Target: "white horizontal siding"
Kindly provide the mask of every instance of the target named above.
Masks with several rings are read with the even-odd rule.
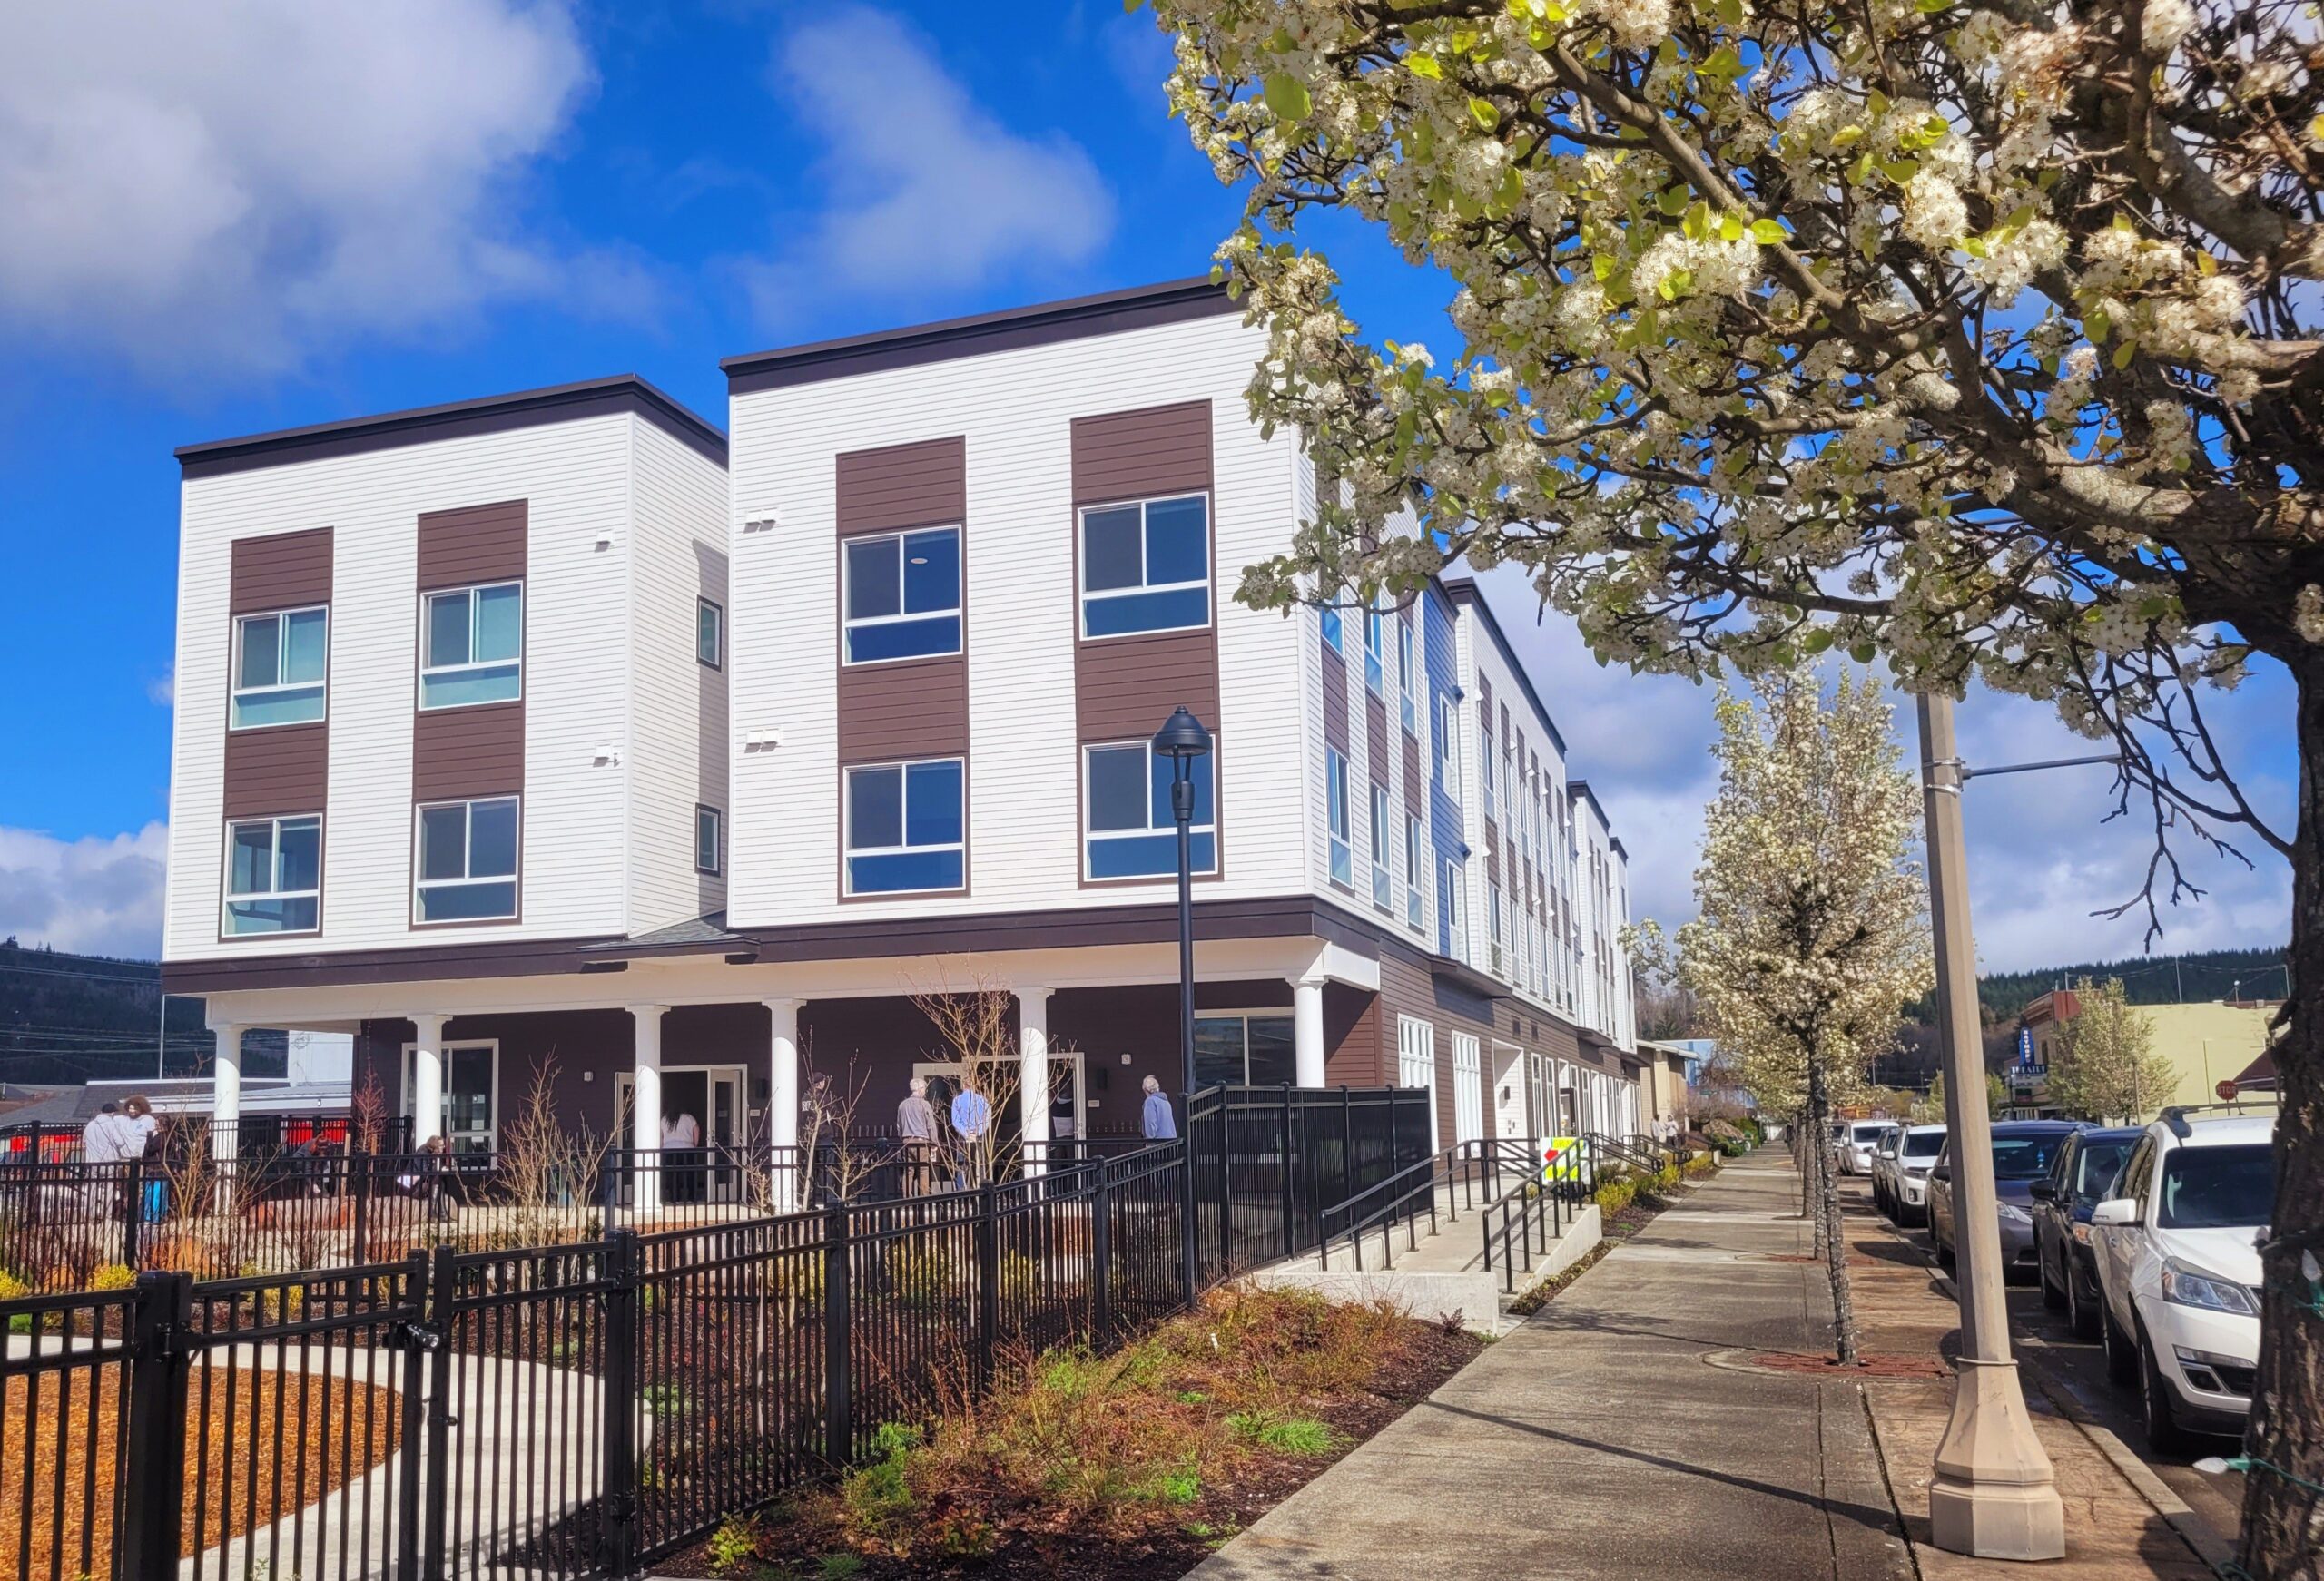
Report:
[[[183,486],[166,958],[176,960],[618,932],[623,921],[621,770],[592,764],[596,748],[623,740],[625,702],[617,635],[626,624],[627,417],[606,416],[189,480]],[[417,648],[417,518],[422,513],[517,498],[530,502],[526,646],[527,780],[520,923],[415,931],[410,928],[411,767]],[[335,529],[330,666],[330,761],[321,936],[217,941],[222,841],[222,771],[231,636],[229,583],[233,539],[328,525]]]
[[[737,396],[733,402],[734,737],[780,729],[783,745],[736,756],[732,792],[736,855],[729,911],[736,926],[771,926],[891,916],[1110,905],[1168,896],[1167,883],[1081,889],[1077,795],[1070,426],[1074,417],[1206,398],[1212,403],[1221,701],[1227,877],[1205,895],[1295,894],[1306,882],[1299,845],[1303,724],[1296,623],[1246,610],[1231,597],[1243,565],[1282,550],[1294,528],[1289,434],[1265,440],[1243,415],[1242,393],[1262,339],[1230,317]],[[965,437],[968,682],[970,717],[970,895],[840,903],[836,692],[835,457],[851,450],[955,436]],[[745,534],[742,523],[780,515],[777,529]],[[1157,723],[1177,700],[1157,697]]]

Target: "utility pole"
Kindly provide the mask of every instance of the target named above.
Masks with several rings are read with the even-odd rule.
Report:
[[[2010,1344],[1966,881],[1961,793],[1966,776],[1956,752],[1951,698],[1925,692],[1917,698],[1940,1034],[1945,1072],[1962,1343],[1951,1419],[1935,1453],[1930,1497],[1931,1536],[1938,1547],[1976,1557],[2038,1560],[2063,1557],[2063,1509],[2053,1470],[2032,1426]]]

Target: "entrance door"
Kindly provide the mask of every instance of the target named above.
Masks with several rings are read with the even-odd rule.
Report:
[[[1398,1026],[1399,1061],[1398,1086],[1408,1088],[1424,1088],[1429,1095],[1429,1134],[1433,1153],[1440,1134],[1437,1127],[1437,1098],[1433,1024],[1412,1017],[1400,1016]]]
[[[641,1117],[635,1113],[634,1072],[615,1073],[615,1102],[622,1121],[622,1144],[635,1148],[642,1119],[659,1141],[665,1123],[684,1115],[693,1117],[700,1141],[694,1157],[684,1165],[696,1171],[682,1179],[673,1172],[665,1182],[686,1195],[663,1192],[665,1201],[697,1200],[725,1203],[743,1202],[747,1194],[742,1152],[745,1072],[743,1066],[667,1066],[662,1070],[662,1115]]]
[[[1483,1116],[1482,1056],[1479,1039],[1473,1036],[1456,1032],[1452,1036],[1452,1058],[1455,1111],[1455,1141],[1462,1143],[1482,1141],[1485,1135]]]
[[[455,1154],[490,1154],[497,1149],[497,1043],[450,1043],[441,1050],[442,1095],[438,1124]],[[407,1044],[404,1052],[402,1089],[407,1118],[415,1117],[412,1113],[415,1049]]]

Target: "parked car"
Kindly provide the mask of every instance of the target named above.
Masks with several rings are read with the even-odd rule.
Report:
[[[1860,1120],[1849,1123],[1846,1137],[1839,1150],[1840,1173],[1868,1176],[1871,1170],[1873,1150],[1882,1132],[1894,1123],[1885,1120]]]
[[[2058,1152],[2049,1177],[2031,1187],[2037,1271],[2046,1305],[2067,1312],[2075,1336],[2088,1340],[2099,1338],[2100,1305],[2090,1221],[2096,1203],[2107,1198],[2127,1156],[2142,1133],[2137,1128],[2083,1131],[2069,1138]]]
[[[2051,1120],[1994,1123],[1991,1129],[2004,1274],[2012,1279],[2032,1274],[2036,1266],[2031,1214],[2032,1185],[2048,1174],[2065,1139],[2084,1128],[2078,1122]],[[1955,1262],[1959,1235],[1954,1180],[1955,1143],[1949,1137],[1930,1177],[1926,1196],[1928,1226],[1940,1262],[1949,1270]]]
[[[1893,1122],[1881,1134],[1874,1147],[1870,1173],[1875,1205],[1886,1213],[1883,1183],[1885,1176],[1895,1157],[1903,1127]]]
[[[2148,1127],[2132,1147],[2111,1196],[2093,1209],[2092,1228],[2108,1371],[2116,1382],[2139,1384],[2149,1443],[2161,1452],[2177,1448],[2190,1431],[2240,1435],[2250,1408],[2260,1334],[2260,1242],[2266,1235],[2273,1207],[2274,1115],[2171,1110]]]
[[[1929,1173],[1942,1150],[1947,1128],[1940,1124],[1902,1127],[1890,1144],[1890,1152],[1876,1164],[1875,1193],[1887,1217],[1901,1226],[1915,1225],[1925,1218]]]

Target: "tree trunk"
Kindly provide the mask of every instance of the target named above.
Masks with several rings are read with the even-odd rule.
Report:
[[[1859,1360],[1859,1342],[1846,1262],[1846,1244],[1835,1164],[1828,1158],[1828,1149],[1818,1146],[1817,1155],[1826,1160],[1818,1172],[1818,1217],[1834,1311],[1837,1360],[1841,1366],[1856,1366]],[[1828,1123],[1829,1105],[1822,1063],[1811,1056],[1807,1063],[1812,1134],[1820,1140]]]
[[[2247,1481],[2240,1560],[2253,1581],[2296,1581],[2324,1575],[2324,1503],[2314,1488],[2324,1480],[2324,1294],[2301,1272],[2305,1253],[2324,1263],[2324,658],[2311,653],[2293,670],[2299,691],[2297,734],[2300,764],[2290,951],[2290,1020],[2274,1049],[2280,1109],[2276,1139],[2276,1195],[2271,1242],[2263,1247],[2263,1312],[2257,1389],[2245,1449],[2255,1463]]]

